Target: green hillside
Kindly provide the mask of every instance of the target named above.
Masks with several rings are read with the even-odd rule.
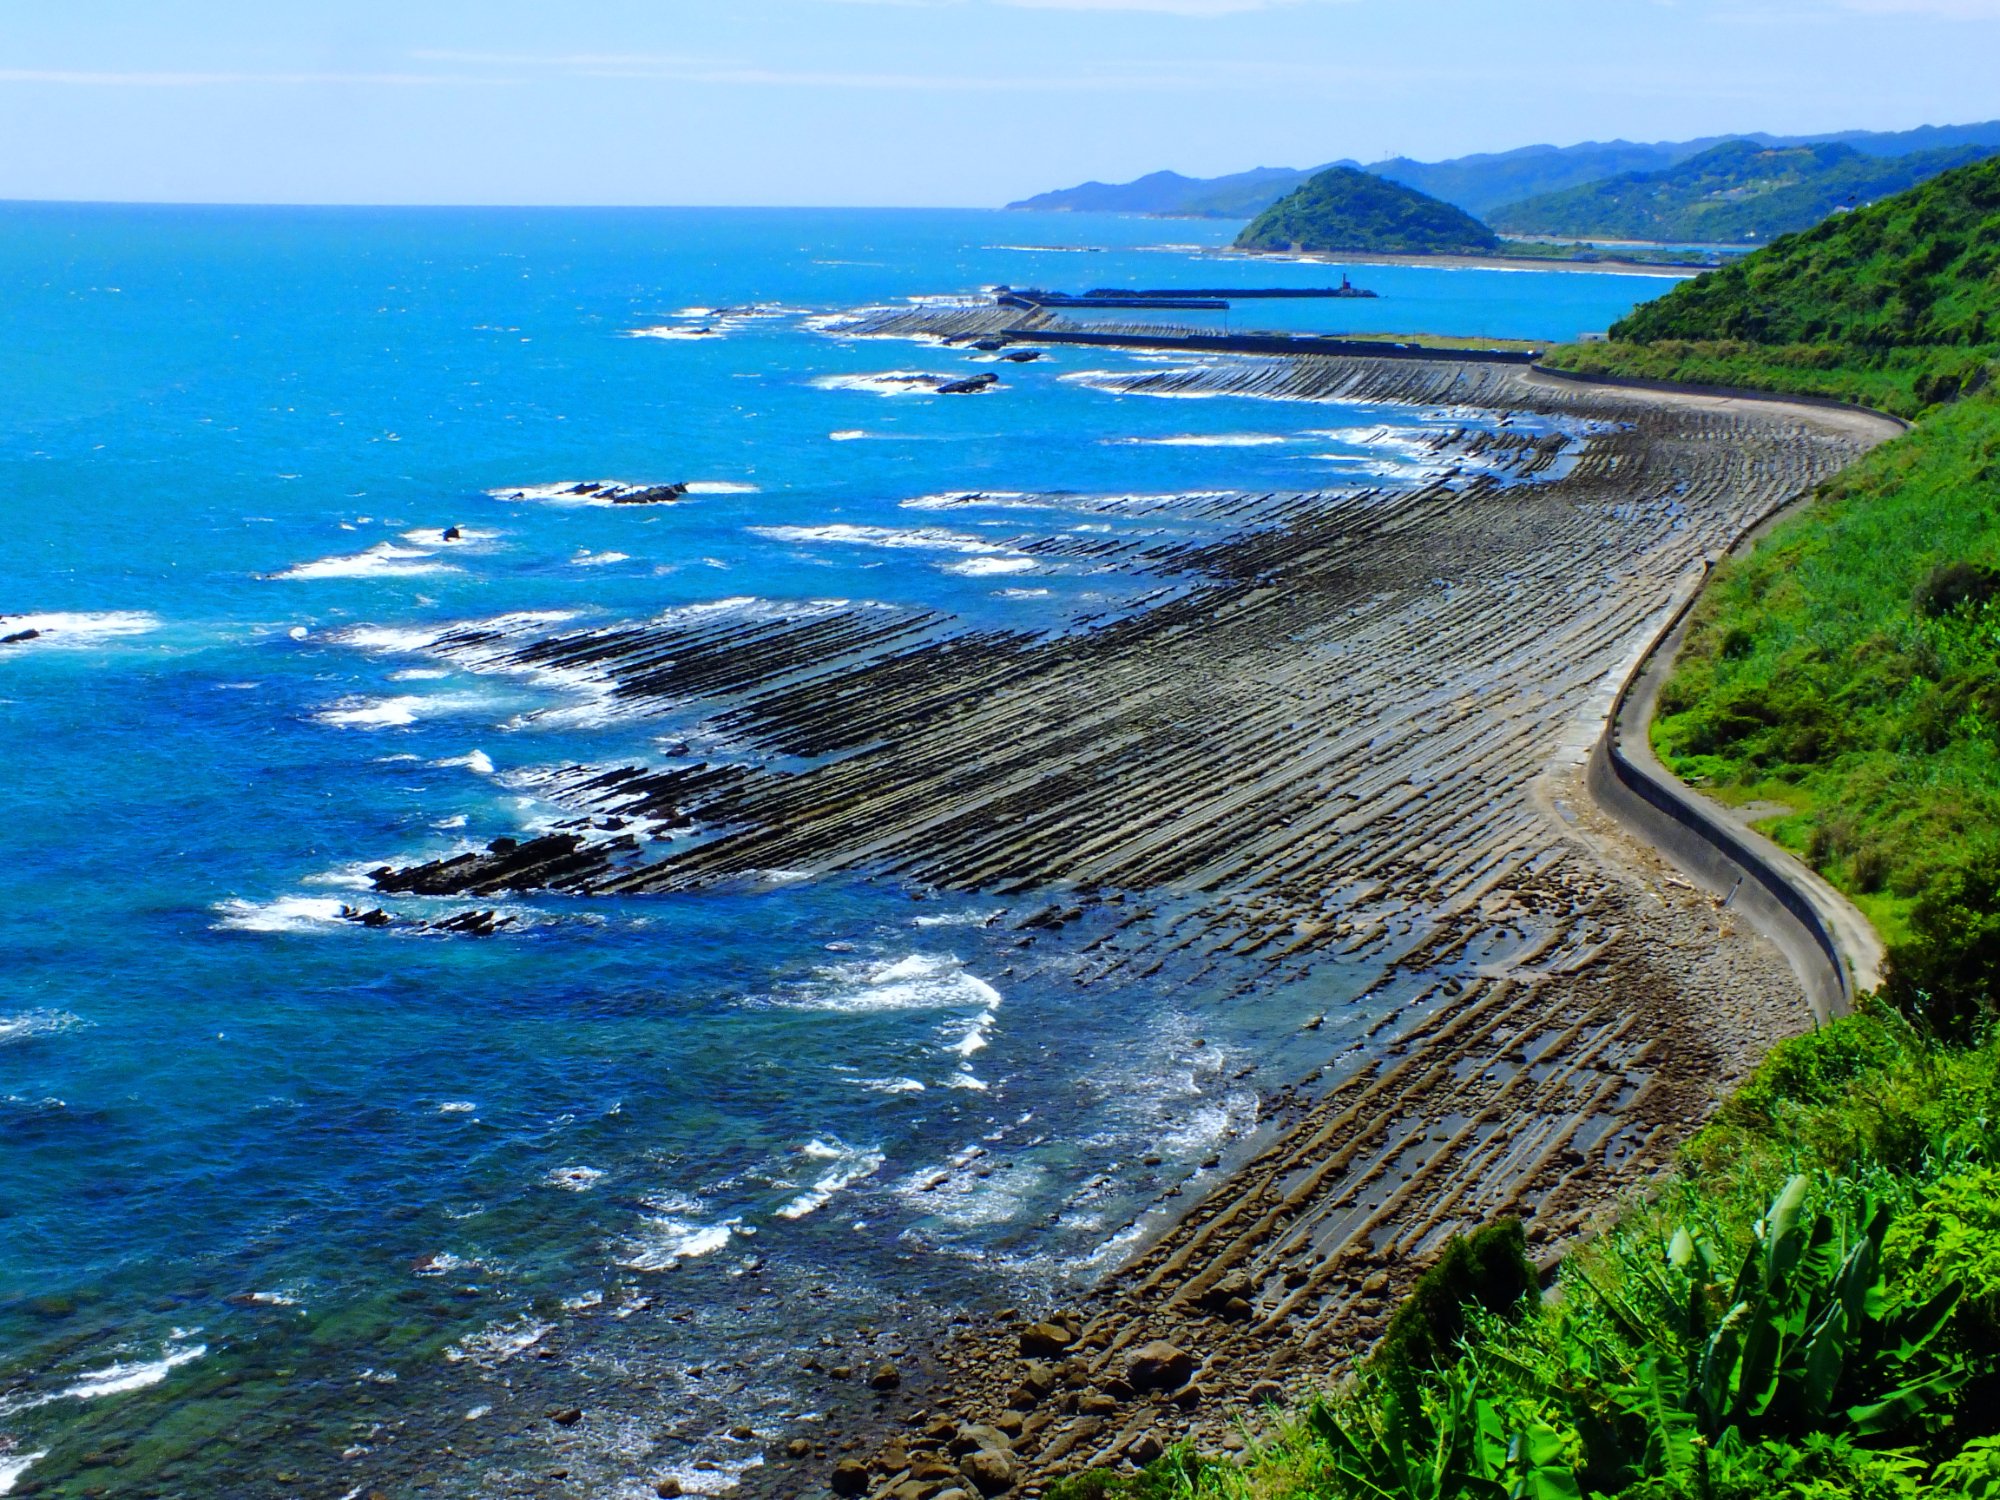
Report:
[[[1260,215],[1235,242],[1238,249],[1269,251],[1348,251],[1405,254],[1484,253],[1499,248],[1498,237],[1486,226],[1459,209],[1407,187],[1352,168],[1338,167],[1322,172]]]
[[[1565,368],[1850,397],[1906,415],[1991,383],[2000,354],[2000,158],[1956,169],[1892,199],[1835,218],[1686,283],[1613,326],[1610,343],[1568,346],[1552,353],[1549,362]]]
[[[1978,346],[2000,337],[2000,167],[1998,158],[1961,168],[1869,209],[1838,217],[1686,285],[1636,310],[1615,328],[1614,337],[1643,344],[1668,339],[1740,339],[1763,345],[1840,344],[1868,350],[1924,345]]]
[[[1495,227],[1507,233],[1679,243],[1763,242],[1814,226],[1832,214],[1899,193],[1945,171],[1992,154],[1987,146],[1961,146],[1884,160],[1839,143],[1775,147],[1740,140],[1726,143],[1664,170],[1631,173],[1500,207],[1487,216]]]

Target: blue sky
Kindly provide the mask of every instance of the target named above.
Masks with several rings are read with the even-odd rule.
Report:
[[[1677,138],[1755,129],[1797,133],[2000,118],[2000,0],[889,0],[0,0],[0,197],[255,202],[988,205],[1088,178],[1122,180],[1163,166],[1198,174],[1404,153],[1426,159],[1546,141]]]

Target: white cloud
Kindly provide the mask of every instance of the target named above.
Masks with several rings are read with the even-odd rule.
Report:
[[[982,0],[988,4],[1011,8],[1047,10],[1142,13],[1208,18],[1270,10],[1314,1],[1312,0]],[[929,7],[966,4],[969,0],[842,0],[842,3]]]
[[[0,68],[0,83],[35,84],[95,87],[185,88],[242,85],[304,86],[317,85],[371,85],[408,86],[458,85],[498,81],[459,75],[384,73],[256,73],[228,72],[106,71]]]
[[[1844,7],[1851,11],[1874,14],[1914,15],[1963,20],[2000,20],[2000,0],[1843,0]]]
[[[1196,71],[1184,66],[1137,61],[1075,73],[1046,72],[1029,74],[931,74],[763,66],[739,59],[698,58],[671,54],[600,54],[538,55],[431,51],[415,54],[418,61],[469,66],[500,66],[523,73],[538,71],[567,77],[776,88],[792,87],[924,92],[1041,92],[1172,91],[1229,86],[1228,79],[1247,86],[1241,67],[1213,67]],[[862,0],[874,4],[902,3],[906,0]],[[1261,67],[1250,71],[1262,77],[1268,70]]]
[[[1212,17],[1273,9],[1283,5],[1300,4],[1302,0],[996,0],[1001,4],[1017,8],[1086,11],[1144,12],[1185,16]]]

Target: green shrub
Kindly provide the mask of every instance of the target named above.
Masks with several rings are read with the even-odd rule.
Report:
[[[1955,1457],[1940,1465],[1934,1478],[1936,1494],[1965,1497],[1969,1500],[2000,1500],[2000,1437],[1983,1437],[1972,1441]]]
[[[1899,1007],[1942,1037],[1966,1041],[1992,1022],[2000,999],[2000,849],[1981,849],[1968,863],[1941,871],[1919,897],[1909,919],[1910,939],[1891,947],[1884,990]]]
[[[1956,1284],[1963,1288],[1972,1335],[1991,1343],[2000,1342],[2000,1168],[1988,1166],[1946,1176],[1926,1188],[1917,1204],[1901,1216],[1884,1245],[1884,1262],[1891,1274],[1923,1293]],[[2000,1426],[2000,1411],[1995,1411],[1994,1426]]]
[[[1526,1252],[1525,1232],[1519,1220],[1507,1219],[1484,1227],[1467,1236],[1453,1236],[1437,1261],[1421,1275],[1391,1321],[1371,1361],[1372,1368],[1393,1382],[1405,1381],[1418,1372],[1446,1366],[1454,1360],[1468,1325],[1468,1310],[1478,1308],[1502,1315],[1513,1313],[1538,1286],[1538,1275]]]
[[[1920,615],[1935,618],[1967,605],[1983,603],[2000,594],[2000,574],[1980,564],[1960,561],[1936,565],[1918,586],[1913,597],[1913,607]]]

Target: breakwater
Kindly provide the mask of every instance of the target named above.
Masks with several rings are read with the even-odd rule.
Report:
[[[1538,360],[1541,352],[1494,349],[1443,349],[1412,342],[1352,339],[1331,335],[1299,334],[1217,334],[1107,331],[1079,328],[1047,328],[1039,330],[1008,330],[1000,336],[1010,341],[1083,346],[1140,348],[1206,354],[1247,354],[1321,358],[1346,356],[1365,360],[1400,359],[1525,366]]]

